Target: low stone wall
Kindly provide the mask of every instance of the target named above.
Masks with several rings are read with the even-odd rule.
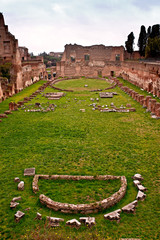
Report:
[[[94,177],[95,176],[82,176],[62,175],[35,175],[33,180],[32,189],[33,187],[33,192],[36,193],[39,191],[38,182],[39,178],[44,179],[50,179],[54,180],[58,179],[69,180],[76,180],[74,181],[83,180],[111,180],[118,179],[121,181],[121,185],[120,189],[109,197],[101,201],[98,201],[94,203],[86,204],[76,204],[78,205],[66,203],[56,202],[42,194],[39,197],[41,203],[54,210],[55,211],[60,211],[64,213],[77,213],[86,214],[95,213],[99,211],[101,211],[110,207],[114,205],[120,201],[124,196],[126,192],[127,185],[127,181],[125,176],[102,175]]]
[[[140,94],[133,90],[128,87],[124,86],[123,85],[118,79],[115,79],[115,81],[120,88],[126,93],[130,96],[136,101],[140,103],[143,107],[144,108],[146,108],[148,112],[151,112],[151,115],[158,119],[160,118],[160,103],[158,102],[150,96],[146,96],[145,98],[145,96]]]

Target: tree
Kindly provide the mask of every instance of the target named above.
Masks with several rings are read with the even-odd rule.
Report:
[[[131,32],[128,36],[126,43],[125,41],[125,46],[127,50],[127,52],[132,54],[133,52],[133,46],[135,37],[134,36],[133,32]]]
[[[147,32],[147,37],[148,39],[151,33],[151,26],[149,26]]]
[[[160,57],[160,37],[157,36],[153,38],[150,37],[148,40],[147,47],[146,45],[145,55],[147,58],[150,57]]]
[[[141,56],[145,56],[145,50],[146,46],[147,36],[146,30],[144,25],[142,25],[141,28],[138,41],[138,44],[137,44],[139,48],[139,52]]]
[[[152,38],[154,38],[158,36],[159,38],[160,34],[160,25],[158,24],[152,26],[152,30],[149,37]]]

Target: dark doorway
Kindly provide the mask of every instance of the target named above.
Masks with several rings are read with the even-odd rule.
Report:
[[[114,71],[111,71],[111,76],[114,77]]]

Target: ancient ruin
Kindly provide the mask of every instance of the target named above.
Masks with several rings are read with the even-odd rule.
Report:
[[[76,204],[78,205],[73,204],[56,202],[47,197],[43,194],[42,193],[39,197],[41,203],[54,210],[55,211],[60,211],[64,213],[80,213],[84,214],[95,213],[102,210],[106,209],[114,205],[120,201],[124,196],[126,192],[127,185],[127,181],[125,177],[126,176],[118,176],[104,175],[95,177],[93,176],[82,176],[62,175],[50,175],[52,176],[46,175],[35,175],[32,184],[33,192],[36,193],[39,191],[38,182],[39,178],[44,179],[50,179],[54,180],[58,179],[75,180],[73,181],[82,180],[105,180],[103,181],[110,180],[119,179],[121,182],[121,186],[119,190],[111,196],[108,198],[94,203],[86,204]]]
[[[20,91],[24,88],[28,86],[41,79],[47,78],[46,69],[46,68],[43,62],[43,58],[41,57],[37,57],[31,58],[26,47],[19,47],[18,42],[14,35],[13,35],[9,32],[8,27],[9,26],[5,25],[4,18],[2,13],[0,13],[0,68],[5,69],[5,73],[7,70],[7,75],[2,74],[2,70],[1,72],[0,79],[0,101],[1,101],[14,94]]]
[[[96,45],[88,47],[84,47],[76,44],[72,45],[65,45],[65,50],[62,57],[61,62],[58,62],[56,69],[57,77],[69,77],[78,76],[92,77],[103,76],[101,77],[110,76],[120,76],[137,86],[149,92],[158,97],[160,97],[160,63],[152,63],[144,61],[139,61],[140,55],[136,52],[133,56],[135,61],[124,61],[128,59],[128,55],[123,46],[115,47],[110,47],[102,45]]]

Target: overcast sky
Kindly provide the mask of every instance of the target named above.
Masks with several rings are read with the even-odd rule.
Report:
[[[0,0],[0,10],[3,14],[5,19],[5,24],[9,26],[9,31],[19,40],[19,46],[25,46],[30,50],[28,51],[37,54],[42,52],[59,51],[64,51],[64,44],[76,43],[84,46],[88,46],[96,44],[103,44],[107,46],[117,46],[124,45],[128,35],[132,30],[135,36],[135,49],[137,49],[137,42],[141,25],[145,25],[147,27],[159,23],[160,25],[160,0]]]

